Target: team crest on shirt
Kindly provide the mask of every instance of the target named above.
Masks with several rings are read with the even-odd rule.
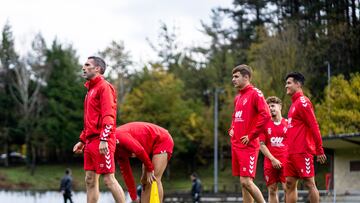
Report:
[[[237,111],[235,114],[235,122],[243,122],[244,121],[242,117],[242,109],[241,111]]]
[[[248,101],[246,97],[243,102],[243,104],[244,106],[247,102]]]
[[[243,167],[243,171],[246,171],[246,167]]]
[[[267,129],[268,135],[271,135],[272,130],[270,129],[272,128],[269,128]]]
[[[283,129],[283,130],[284,135],[287,131],[287,129],[286,125]]]

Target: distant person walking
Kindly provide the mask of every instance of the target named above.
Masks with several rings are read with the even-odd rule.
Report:
[[[200,202],[201,192],[201,188],[202,188],[200,179],[199,179],[197,174],[196,173],[192,173],[190,176],[190,178],[192,182],[191,195],[192,195],[193,203],[198,203]]]
[[[60,190],[63,195],[64,201],[64,203],[67,203],[67,199],[68,201],[69,199],[70,203],[73,203],[71,196],[72,196],[72,182],[71,171],[69,168],[65,170],[65,174],[61,180],[60,185]]]

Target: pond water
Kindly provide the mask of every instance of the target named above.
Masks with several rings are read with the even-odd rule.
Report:
[[[3,203],[63,203],[63,197],[61,193],[60,192],[52,191],[41,192],[33,191],[10,191],[0,190],[0,202]],[[98,203],[113,203],[115,202],[110,192],[101,192],[100,195]],[[85,203],[86,201],[86,193],[84,192],[74,192],[72,198],[74,203]],[[127,200],[126,202],[131,202],[128,200],[130,195],[126,194]]]

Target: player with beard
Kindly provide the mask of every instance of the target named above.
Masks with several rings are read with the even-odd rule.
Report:
[[[266,124],[263,132],[260,136],[260,151],[265,155],[264,164],[264,176],[268,190],[268,199],[269,203],[279,203],[278,192],[278,183],[282,184],[283,189],[286,189],[285,184],[284,167],[286,163],[287,153],[286,134],[287,128],[287,123],[285,119],[281,116],[282,102],[278,97],[272,96],[268,98],[267,97],[266,101],[269,107],[271,116],[271,120]]]

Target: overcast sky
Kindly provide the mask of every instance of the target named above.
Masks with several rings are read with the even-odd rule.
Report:
[[[210,22],[211,9],[217,7],[230,7],[232,0],[103,0],[99,1],[95,0],[0,0],[1,4],[0,11],[0,26],[3,27],[7,20],[10,22],[15,37],[17,50],[22,54],[26,53],[30,43],[36,33],[41,32],[48,44],[56,37],[63,43],[71,43],[77,51],[81,61],[85,60],[87,56],[92,55],[105,48],[113,40],[120,41],[124,41],[126,50],[130,51],[133,60],[138,63],[142,63],[155,58],[156,54],[152,50],[145,38],[149,38],[152,42],[156,42],[161,21],[171,27],[176,26],[178,29],[179,40],[182,46],[197,45],[204,45],[209,40],[200,32],[201,26],[200,21]]]

